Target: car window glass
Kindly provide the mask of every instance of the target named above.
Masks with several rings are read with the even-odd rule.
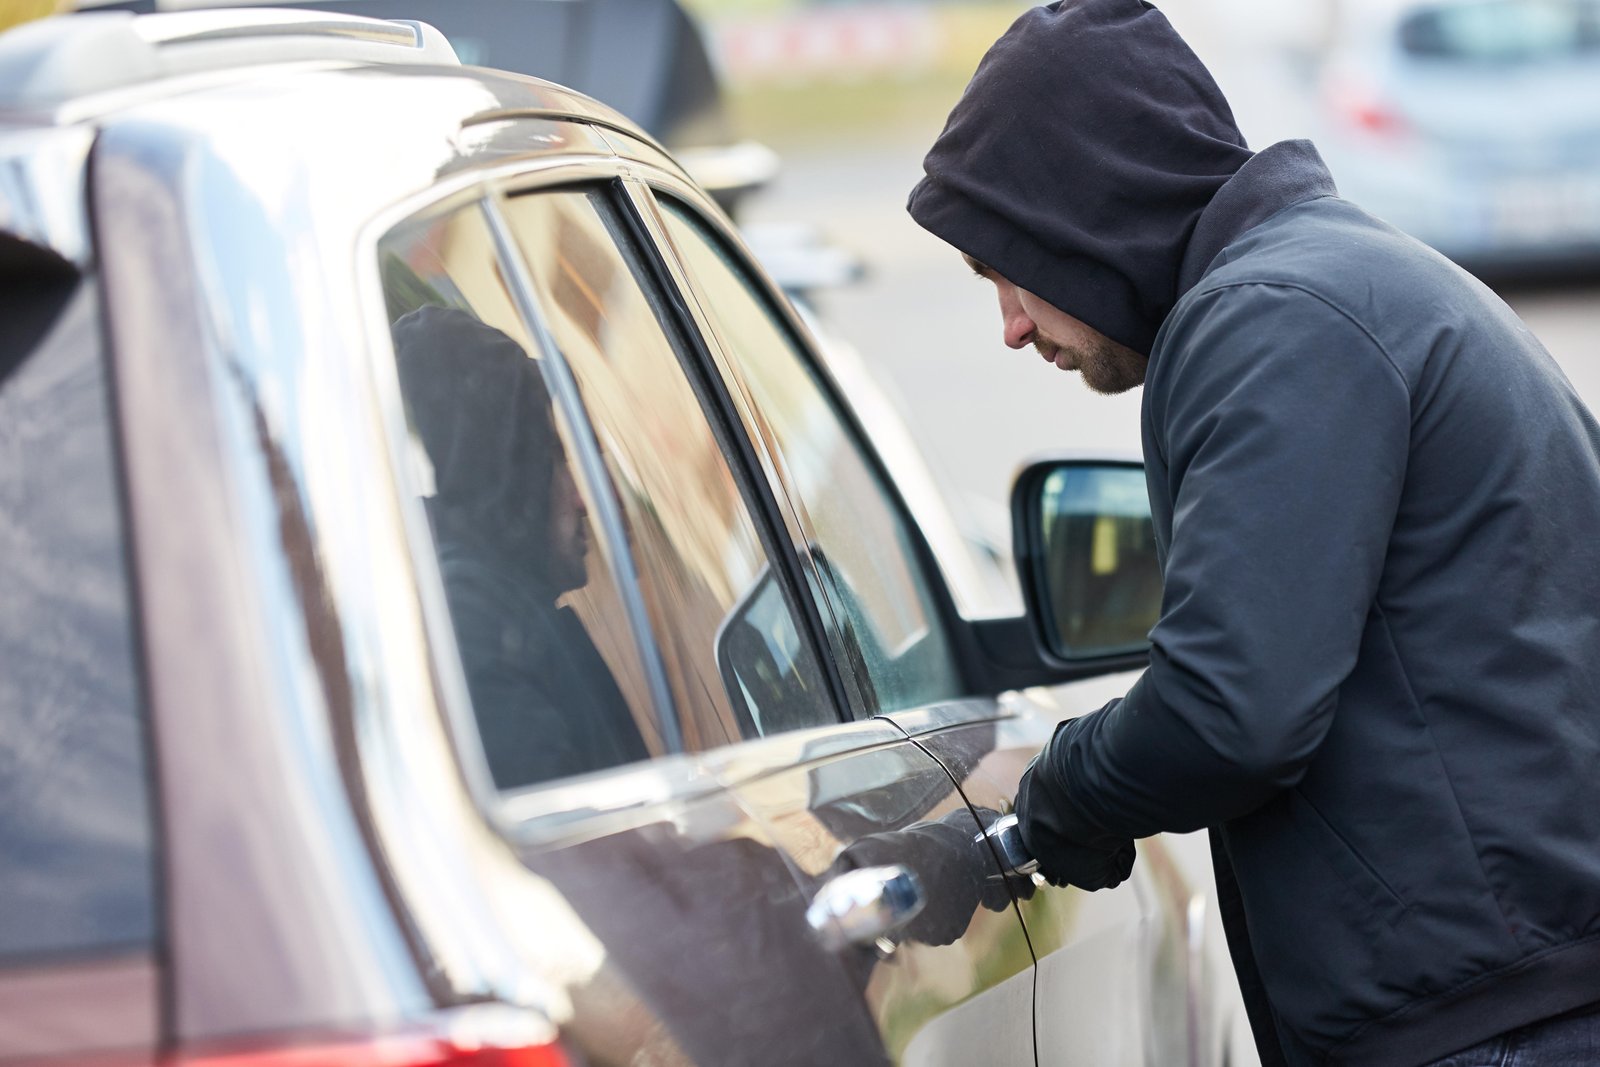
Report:
[[[0,271],[0,553],[0,762],[0,964],[45,954],[116,951],[150,947],[155,935],[154,862],[144,714],[136,672],[135,632],[114,458],[114,440],[95,295],[91,283],[45,285]]]
[[[1408,15],[1400,24],[1401,45],[1410,54],[1431,59],[1499,63],[1552,62],[1600,52],[1600,4],[1590,0],[1492,0],[1480,3],[1429,6]]]
[[[702,749],[780,730],[837,722],[838,716],[749,514],[733,472],[678,355],[687,352],[679,327],[645,271],[640,250],[605,191],[572,191],[525,194],[506,203],[506,217],[529,266],[537,305],[555,344],[575,374],[622,508],[657,641],[661,645],[687,748]]]
[[[756,424],[749,427],[779,454],[788,473],[819,578],[820,608],[845,661],[857,664],[869,684],[856,713],[868,715],[950,698],[960,692],[948,641],[901,515],[793,334],[739,258],[689,208],[663,198],[669,234],[705,297],[705,311],[748,387]]]
[[[553,400],[547,369],[518,314],[481,209],[477,205],[412,220],[387,235],[378,249],[411,445],[409,479],[425,506],[467,686],[490,770],[498,788],[511,789],[642,760],[663,750],[635,640],[607,552],[590,513],[591,494],[573,463],[572,429]]]

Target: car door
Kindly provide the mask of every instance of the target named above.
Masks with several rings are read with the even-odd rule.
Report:
[[[560,979],[576,1010],[571,1033],[598,1063],[644,1056],[686,1063],[872,1063],[901,1058],[893,1043],[970,995],[974,975],[1008,952],[1011,976],[1030,986],[1031,956],[980,826],[943,768],[889,723],[846,716],[843,676],[822,641],[799,561],[771,524],[775,502],[750,472],[749,444],[703,365],[703,345],[606,165],[595,161],[541,174],[509,195],[422,211],[394,226],[377,245],[410,444],[406,476],[422,510],[449,625],[446,674],[458,670],[495,797],[490,800],[523,869],[557,891],[560,919],[593,962]],[[1013,1034],[1014,1053],[989,1062],[1031,1062],[1031,1027]],[[537,514],[564,509],[570,521],[540,525]],[[518,501],[531,495],[550,503],[529,513]],[[873,998],[886,982],[895,991],[885,1007]],[[494,880],[511,885],[524,876],[503,868]]]
[[[779,503],[787,536],[806,567],[806,586],[834,661],[844,666],[849,715],[882,719],[892,711],[937,703],[962,690],[944,592],[927,567],[896,498],[836,405],[797,331],[725,234],[678,189],[635,194],[694,297],[698,323],[715,345],[718,374],[760,455],[761,470]],[[910,796],[867,792],[908,776],[873,757],[765,776],[735,787],[787,851],[809,895],[825,893],[843,854],[877,852],[888,840],[924,846],[912,854],[927,868],[944,859],[951,888],[966,882],[967,901],[933,892],[928,907],[951,912],[921,944],[903,945],[862,975],[863,986],[892,1056],[904,1063],[1033,1062],[1032,957],[1008,896],[1013,887],[995,879],[979,857],[939,849],[936,835],[948,828],[975,837],[982,826],[953,786],[927,779],[938,806],[899,812]],[[974,734],[967,739],[980,746],[994,743]]]

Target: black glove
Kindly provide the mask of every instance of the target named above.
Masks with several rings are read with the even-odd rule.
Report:
[[[1077,812],[1050,776],[1049,745],[1026,768],[1021,778],[1015,804],[1019,829],[1024,843],[1039,865],[1039,873],[1051,884],[1058,887],[1070,885],[1089,890],[1115,887],[1130,875],[1136,856],[1132,839],[1103,838],[1090,845],[1077,839],[1067,828],[1070,818]]]
[[[923,910],[895,937],[934,945],[951,944],[965,933],[978,906],[997,912],[1010,907],[1011,897],[1004,882],[986,878],[993,863],[986,844],[977,839],[972,814],[964,805],[940,819],[861,837],[842,851],[830,868],[830,874],[868,866],[903,864],[916,874],[923,886],[927,902]]]

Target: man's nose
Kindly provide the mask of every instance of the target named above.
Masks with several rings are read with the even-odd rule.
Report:
[[[1014,349],[1020,349],[1027,346],[1032,341],[1036,327],[1030,317],[1024,312],[1014,291],[1008,292],[1002,291],[999,296],[1003,327],[1004,344]]]

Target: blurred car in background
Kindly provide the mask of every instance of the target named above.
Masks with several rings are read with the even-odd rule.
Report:
[[[1321,79],[1321,127],[1316,138],[1344,195],[1474,270],[1496,275],[1600,269],[1600,0],[1347,0]]]
[[[0,1007],[0,1062],[23,1061],[435,1065],[1099,1063],[1142,1067],[1236,1063],[1224,958],[1206,934],[1207,893],[1163,837],[1144,842],[1130,883],[1095,895],[1043,886],[1021,872],[1005,812],[1025,766],[1064,715],[1098,706],[1144,661],[1154,563],[1138,465],[1065,461],[1034,468],[1017,490],[1018,535],[1031,614],[971,621],[801,321],[714,203],[661,146],[621,115],[556,84],[456,63],[448,41],[425,23],[238,8],[142,16],[108,12],[42,20],[0,36]]]

